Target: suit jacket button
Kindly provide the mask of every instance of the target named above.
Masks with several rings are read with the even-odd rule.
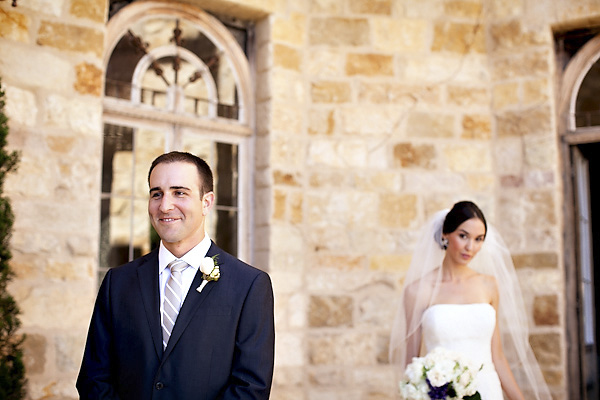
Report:
[[[164,388],[164,384],[162,382],[158,382],[155,384],[155,388],[158,390],[160,390]]]

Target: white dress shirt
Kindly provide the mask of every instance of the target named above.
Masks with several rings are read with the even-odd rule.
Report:
[[[182,303],[183,303],[203,259],[206,255],[211,244],[209,236],[205,233],[204,239],[198,244],[186,253],[181,259],[188,263],[189,266],[182,273]],[[161,319],[163,312],[164,293],[166,284],[171,274],[168,264],[177,259],[170,251],[166,249],[161,240],[160,244],[158,258],[158,265],[160,296],[160,303]]]

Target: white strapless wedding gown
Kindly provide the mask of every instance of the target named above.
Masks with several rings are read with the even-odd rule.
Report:
[[[503,396],[500,382],[492,361],[491,350],[491,342],[496,322],[496,310],[489,304],[481,303],[473,304],[439,304],[431,306],[424,312],[422,328],[425,351],[427,353],[437,347],[441,347],[462,353],[478,365],[483,364],[483,368],[477,375],[478,384],[477,388],[483,400],[503,400]]]

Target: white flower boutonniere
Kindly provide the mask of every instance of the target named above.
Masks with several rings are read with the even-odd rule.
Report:
[[[202,274],[202,282],[200,286],[196,290],[200,293],[209,281],[218,281],[220,277],[220,269],[218,263],[218,254],[212,257],[205,257],[202,261],[200,267]]]

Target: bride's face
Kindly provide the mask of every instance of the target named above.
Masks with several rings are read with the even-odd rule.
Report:
[[[480,250],[485,238],[486,232],[483,222],[477,218],[472,218],[462,223],[454,232],[444,235],[448,240],[448,246],[446,251],[447,255],[457,264],[468,264],[471,260]]]

